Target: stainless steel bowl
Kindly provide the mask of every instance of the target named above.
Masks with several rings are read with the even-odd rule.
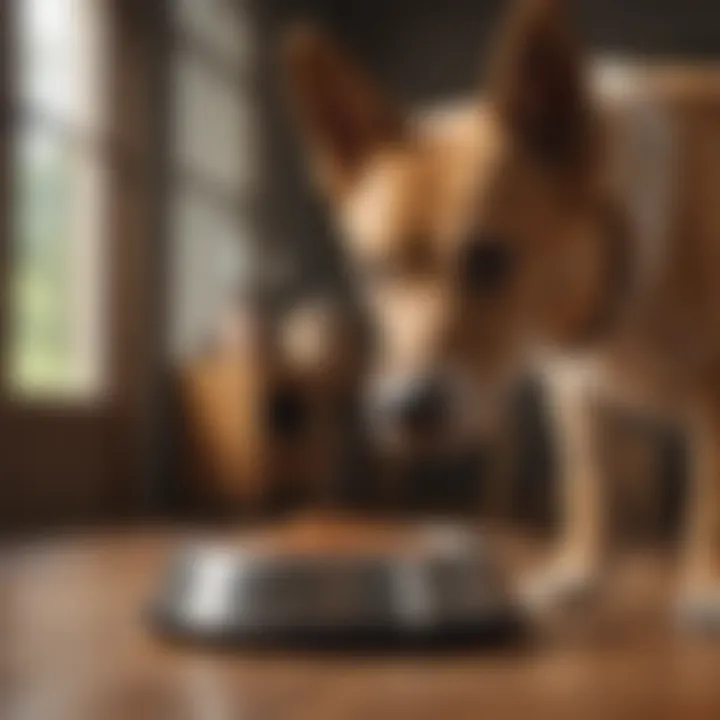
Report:
[[[199,543],[180,550],[171,564],[153,611],[161,629],[177,634],[225,639],[243,638],[268,639],[351,637],[376,638],[383,635],[421,638],[446,634],[471,634],[513,625],[516,617],[500,573],[485,543],[474,531],[453,526],[427,525],[416,528],[417,540],[411,547],[400,547],[391,552],[338,553],[329,548],[327,552],[299,553],[259,553],[249,544]]]

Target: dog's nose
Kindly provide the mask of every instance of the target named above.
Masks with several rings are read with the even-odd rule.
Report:
[[[446,418],[448,407],[448,398],[442,383],[437,378],[431,377],[411,379],[401,387],[394,390],[385,400],[384,409],[391,423],[407,432],[414,433],[430,433],[437,430],[443,423]]]

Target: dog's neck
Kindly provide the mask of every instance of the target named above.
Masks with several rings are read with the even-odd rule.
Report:
[[[610,202],[600,210],[602,230],[598,233],[597,240],[601,245],[601,261],[597,270],[601,275],[595,302],[591,305],[589,314],[583,318],[572,333],[571,342],[576,347],[591,348],[604,343],[611,339],[623,324],[636,292],[636,282],[639,272],[634,245],[625,215],[617,204]]]

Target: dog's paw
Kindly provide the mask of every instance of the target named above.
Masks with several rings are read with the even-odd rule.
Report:
[[[700,590],[688,590],[683,593],[676,607],[676,618],[679,626],[683,629],[693,633],[709,635],[720,636],[720,584]]]
[[[599,572],[595,564],[561,557],[551,562],[522,581],[520,587],[520,595],[523,605],[533,613],[544,613],[557,609],[565,609],[584,604],[595,595],[599,585]]]

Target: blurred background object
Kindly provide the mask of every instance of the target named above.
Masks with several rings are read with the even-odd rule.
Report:
[[[358,369],[352,348],[358,345],[349,334],[350,322],[327,303],[319,301],[294,310],[273,324],[254,303],[236,304],[224,318],[209,349],[186,364],[180,375],[180,421],[184,427],[178,465],[185,469],[185,511],[215,508],[238,518],[294,503],[303,506],[327,505],[333,500],[340,503],[341,479],[349,458],[344,452],[352,425]]]

